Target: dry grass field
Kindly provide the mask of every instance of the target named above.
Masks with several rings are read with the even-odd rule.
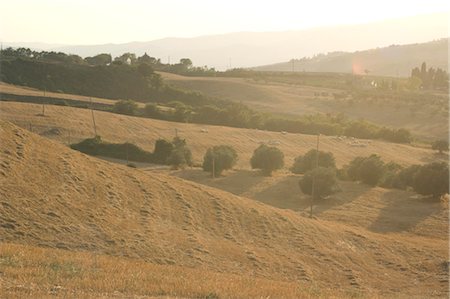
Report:
[[[373,232],[388,234],[400,234],[413,237],[418,236],[430,238],[447,239],[449,231],[448,224],[449,216],[447,207],[449,203],[433,200],[428,197],[420,196],[413,192],[369,186],[353,182],[339,181],[340,190],[325,200],[315,203],[313,210],[314,215],[321,219],[338,222],[366,229]],[[301,176],[290,173],[276,173],[271,177],[261,176],[257,171],[243,170],[234,170],[226,172],[220,177],[212,179],[209,173],[204,172],[200,169],[185,169],[183,170],[167,170],[166,172],[172,175],[248,198],[282,209],[288,209],[300,212],[303,216],[309,215],[310,201],[310,196],[303,194],[300,190],[298,184]]]
[[[284,152],[286,168],[290,167],[297,156],[305,153],[316,146],[316,136],[299,134],[281,133],[257,130],[193,124],[187,124],[134,117],[99,111],[95,111],[97,132],[105,141],[114,142],[131,142],[149,151],[153,151],[155,141],[159,138],[173,139],[176,128],[180,137],[185,138],[193,153],[194,162],[201,163],[204,154],[208,148],[215,145],[224,144],[233,146],[239,154],[238,169],[250,169],[249,161],[254,149],[258,147],[261,142],[276,144]],[[47,106],[45,117],[38,115],[42,112],[40,105],[26,103],[0,102],[0,117],[17,125],[63,143],[76,142],[94,135],[91,110],[59,106]],[[367,156],[375,153],[380,155],[385,162],[394,161],[403,165],[420,164],[436,161],[445,161],[447,157],[440,155],[429,149],[379,141],[360,141],[367,146],[361,147],[351,146],[352,140],[340,140],[334,137],[322,136],[320,146],[321,150],[333,152],[338,166],[342,166],[357,156]],[[204,133],[201,129],[207,129],[209,133]]]
[[[60,143],[39,136],[5,121],[1,121],[0,186],[0,292],[12,298],[57,296],[88,297],[118,297],[159,296],[213,298],[243,297],[264,298],[352,297],[444,298],[448,296],[448,233],[440,230],[444,227],[446,206],[431,205],[423,215],[399,220],[405,227],[384,221],[393,217],[383,209],[403,204],[410,193],[395,193],[379,188],[371,189],[353,186],[343,189],[354,193],[347,220],[337,219],[345,215],[338,209],[323,210],[318,218],[310,219],[292,210],[275,208],[257,201],[154,171],[145,171],[103,161],[71,150]],[[358,208],[358,202],[367,203],[373,198],[372,206]],[[414,207],[406,210],[419,209],[421,202],[413,202]],[[68,109],[66,121],[71,122]]]
[[[289,281],[278,281],[210,271],[206,269],[154,264],[138,260],[93,253],[71,251],[6,243],[2,243],[0,247],[0,265],[2,271],[0,290],[5,298],[22,298],[26,297],[51,298],[57,297],[62,298],[236,298],[238,293],[240,298],[265,298],[269,296],[277,298],[342,298],[350,296],[356,297],[361,293],[357,290],[325,290],[313,285]]]
[[[242,102],[257,110],[276,113],[300,115],[320,113],[342,113],[353,119],[364,119],[381,126],[400,127],[409,129],[415,134],[425,139],[448,138],[448,110],[442,109],[447,106],[445,102],[448,97],[448,93],[443,95],[444,103],[440,107],[428,104],[412,102],[400,103],[392,99],[380,99],[368,101],[360,99],[348,100],[338,100],[334,99],[333,93],[340,93],[344,90],[310,86],[297,82],[277,82],[269,79],[256,81],[252,79],[235,78],[189,77],[166,73],[160,73],[168,84],[184,89],[200,91],[204,94],[227,100]],[[315,93],[327,93],[323,96],[315,96]]]
[[[70,94],[53,92],[48,92],[50,91],[45,92],[41,90],[29,87],[9,84],[0,81],[0,91],[3,93],[18,95],[32,96],[45,97],[51,97],[63,99],[70,99],[88,102],[89,103],[91,101],[100,103],[113,105],[117,101],[115,100],[105,99],[101,98],[91,97],[79,95]],[[144,105],[142,103],[140,105]]]

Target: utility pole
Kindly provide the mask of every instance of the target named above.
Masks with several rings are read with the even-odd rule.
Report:
[[[94,132],[95,136],[93,137],[97,137],[96,125],[94,113],[93,108],[92,99],[90,96],[91,115],[92,115],[93,124],[94,128]]]
[[[215,153],[213,148],[212,153],[212,178],[215,179]]]
[[[313,172],[312,185],[312,194],[310,206],[310,218],[312,218],[313,212],[313,205],[315,197],[315,186],[316,174],[317,173]],[[317,138],[316,153],[315,169],[319,168],[318,167],[319,157],[319,142],[320,134],[317,134]]]

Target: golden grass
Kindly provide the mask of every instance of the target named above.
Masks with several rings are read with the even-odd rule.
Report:
[[[278,147],[284,152],[286,169],[290,167],[297,156],[305,153],[316,146],[316,136],[297,134],[286,134],[257,130],[193,124],[186,124],[134,117],[105,112],[97,111],[95,113],[98,134],[106,141],[118,143],[131,142],[149,151],[153,151],[155,141],[159,138],[172,139],[175,135],[175,129],[178,129],[179,136],[186,139],[193,153],[195,163],[201,163],[204,154],[208,148],[215,145],[224,144],[233,146],[238,153],[239,157],[237,168],[250,169],[249,160],[255,148],[259,146],[260,142],[279,142]],[[45,117],[39,116],[42,106],[33,104],[6,102],[0,102],[0,114],[2,119],[28,129],[31,127],[32,131],[64,143],[75,142],[85,138],[92,137],[94,133],[91,112],[86,109],[56,106],[47,106]],[[338,167],[358,156],[367,156],[374,153],[381,155],[385,162],[393,161],[405,165],[427,163],[433,161],[446,161],[446,156],[437,155],[430,149],[419,148],[407,145],[376,141],[369,142],[366,147],[352,147],[349,140],[340,140],[327,136],[322,136],[320,146],[322,151],[330,151],[334,154]],[[54,127],[59,130],[58,134],[49,134]],[[203,133],[201,128],[207,128],[209,133]]]
[[[448,138],[448,113],[434,106],[408,103],[401,103],[391,98],[374,101],[361,100],[360,102],[351,104],[347,101],[338,101],[334,99],[333,93],[340,93],[346,91],[327,88],[308,86],[304,85],[301,81],[290,84],[271,81],[256,81],[252,79],[236,78],[190,77],[160,72],[167,83],[179,88],[198,91],[208,95],[228,100],[242,102],[260,111],[299,115],[322,113],[342,113],[353,119],[365,119],[381,126],[401,127],[406,128],[425,139]],[[315,93],[321,93],[325,92],[327,96],[315,96]]]
[[[19,95],[33,96],[44,97],[52,97],[64,99],[71,99],[81,101],[90,102],[91,100],[94,102],[112,105],[117,101],[115,100],[107,99],[95,97],[91,97],[80,95],[61,93],[57,92],[53,92],[47,91],[45,92],[41,90],[29,87],[13,85],[2,82],[0,82],[0,91],[4,93]],[[144,106],[140,102],[139,105]]]
[[[448,200],[438,201],[425,196],[421,196],[411,191],[405,191],[393,189],[386,189],[379,187],[371,187],[364,184],[340,181],[339,186],[340,191],[332,195],[326,200],[316,203],[314,207],[314,214],[321,219],[343,223],[381,233],[397,233],[423,236],[432,238],[447,239],[449,231],[448,223],[449,219]],[[171,170],[158,170],[184,179],[219,189],[241,196],[253,199],[278,208],[299,211],[305,215],[309,214],[310,197],[300,192],[298,183],[302,175],[276,173],[270,177],[261,176],[258,172],[246,170],[234,170],[225,172],[222,176],[212,179],[209,173],[197,169]]]
[[[18,243],[23,245],[67,249],[62,256],[72,251],[82,251],[117,257],[120,266],[120,260],[136,261],[122,267],[114,266],[105,272],[125,273],[127,278],[110,279],[108,275],[99,276],[98,285],[91,292],[102,292],[112,286],[122,286],[123,298],[141,287],[140,280],[151,284],[150,274],[136,274],[138,278],[132,276],[144,263],[157,264],[207,273],[203,275],[188,271],[180,278],[168,270],[169,275],[156,276],[160,285],[166,286],[164,291],[177,290],[173,296],[192,296],[216,291],[210,288],[201,289],[201,280],[213,285],[222,279],[232,281],[222,287],[224,297],[258,297],[260,289],[278,298],[270,289],[286,288],[286,297],[297,294],[329,296],[339,289],[370,297],[372,293],[392,297],[442,297],[448,294],[448,236],[442,237],[404,235],[396,232],[384,233],[334,221],[306,218],[293,211],[274,208],[249,199],[156,172],[148,172],[102,161],[71,150],[56,142],[41,137],[3,121],[0,124],[0,216],[0,235],[3,242]],[[59,283],[68,289],[97,280],[91,276],[71,284],[60,280],[52,281],[54,269],[46,267],[36,285],[46,285],[48,289]],[[0,276],[3,285],[27,285],[27,279],[18,278],[26,271],[19,267],[16,272]],[[77,274],[76,262],[62,258],[53,268],[62,271],[61,277]],[[17,256],[6,258],[7,265],[17,263]],[[152,268],[159,273],[165,273],[165,268]],[[84,268],[88,274],[89,261]],[[115,294],[108,293],[105,298]]]
[[[378,297],[374,292],[364,295],[357,290],[332,290],[304,283],[264,279],[247,276],[213,272],[206,269],[197,269],[184,267],[153,264],[137,260],[85,253],[7,243],[2,243],[0,247],[0,292],[3,298],[18,298],[29,297],[50,298],[54,297],[67,298],[138,298],[147,297],[168,298],[323,298],[360,298],[369,296],[373,298]]]

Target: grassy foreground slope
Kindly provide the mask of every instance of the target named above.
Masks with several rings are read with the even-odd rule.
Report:
[[[334,289],[344,290],[349,289],[368,295],[374,293],[414,297],[443,297],[448,293],[448,254],[447,241],[384,235],[333,222],[304,218],[292,211],[281,210],[221,191],[158,173],[149,173],[105,162],[73,151],[62,145],[2,121],[0,127],[0,141],[2,145],[0,156],[0,234],[2,243],[16,243],[28,246],[23,249],[15,250],[3,244],[0,260],[2,287],[30,285],[36,275],[41,275],[40,285],[51,285],[65,280],[71,292],[96,292],[90,288],[80,290],[64,278],[77,275],[77,255],[71,251],[81,251],[124,258],[131,263],[117,262],[116,270],[137,277],[145,276],[136,263],[140,261],[152,264],[171,265],[277,281],[284,281],[328,292]],[[57,261],[51,267],[63,271],[53,276],[36,272],[24,281],[14,268],[21,261],[32,274],[36,250],[29,246],[57,248],[67,251],[49,251]],[[105,276],[98,292],[123,291],[128,294],[143,294],[137,288],[121,289],[120,285],[112,285]],[[189,270],[181,270],[186,291],[198,277]],[[175,286],[163,294],[191,296],[196,293],[183,292]],[[166,291],[171,282],[162,278],[161,284]],[[211,285],[206,284],[203,294],[215,291]],[[155,291],[147,291],[144,295],[162,295]],[[139,279],[134,279],[132,286],[139,286]],[[300,294],[279,293],[280,297]],[[86,260],[79,268],[90,267]],[[42,256],[44,266],[51,261]],[[258,289],[258,281],[254,279],[254,289]],[[108,263],[103,256],[99,264]],[[226,293],[240,294],[238,289]],[[82,277],[89,281],[90,274]],[[277,293],[266,291],[276,297]]]
[[[194,162],[201,163],[204,154],[209,147],[221,144],[231,145],[236,149],[239,155],[238,168],[250,168],[249,160],[254,150],[262,142],[273,142],[285,153],[285,163],[287,167],[291,166],[295,157],[315,147],[317,136],[297,134],[284,134],[275,132],[247,129],[179,123],[128,116],[98,111],[94,111],[97,127],[97,132],[103,140],[116,143],[131,142],[149,151],[153,151],[155,141],[159,138],[173,139],[176,129],[180,137],[185,138],[193,153]],[[45,117],[39,115],[42,110],[41,105],[24,103],[0,102],[0,114],[1,118],[33,131],[64,143],[74,142],[94,136],[91,111],[84,109],[47,105]],[[321,150],[333,152],[339,167],[357,156],[367,156],[374,153],[380,154],[385,162],[393,161],[405,165],[426,163],[445,159],[445,157],[437,155],[432,150],[379,141],[361,141],[366,147],[356,147],[351,145],[351,140],[341,140],[332,137],[321,136]],[[209,133],[204,133],[201,129],[207,129]]]

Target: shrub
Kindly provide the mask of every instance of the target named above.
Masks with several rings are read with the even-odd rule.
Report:
[[[134,101],[130,100],[120,100],[115,103],[113,108],[113,112],[121,114],[131,115],[135,115],[138,106]]]
[[[449,167],[447,163],[443,162],[435,162],[420,167],[417,171],[414,177],[413,184],[413,189],[418,193],[425,195],[433,195],[434,197],[438,197],[445,194],[449,192]]]
[[[336,170],[332,168],[320,167],[308,171],[299,182],[299,185],[303,193],[311,195],[312,193],[312,185],[314,179],[314,199],[320,198],[331,194],[335,192],[337,184],[336,174]]]
[[[223,145],[215,146],[213,148],[209,148],[205,154],[202,167],[204,171],[208,171],[212,173],[213,169],[213,161],[214,163],[214,175],[220,175],[223,170],[231,169],[235,164],[237,160],[237,154],[235,150],[231,146]]]
[[[294,173],[299,174],[304,173],[314,168],[315,168],[317,149],[313,149],[309,151],[303,156],[298,156],[295,160],[293,165],[290,170]],[[331,152],[327,152],[319,151],[318,161],[318,165],[322,167],[336,168],[335,162],[335,158]]]
[[[77,150],[86,154],[93,155],[98,155],[99,144],[103,143],[100,136],[95,136],[94,138],[90,138],[83,140],[80,142],[76,144],[71,144],[70,147],[75,150]]]
[[[114,158],[139,162],[153,162],[153,154],[150,152],[148,152],[135,145],[130,143],[124,143],[120,144],[116,143],[111,143],[103,142],[100,136],[97,136],[93,138],[86,139],[77,144],[72,144],[71,148],[82,152],[91,155],[97,155]]]
[[[273,171],[282,168],[284,165],[284,155],[278,148],[274,147],[270,147],[264,144],[262,144],[255,150],[252,157],[250,161],[252,169],[261,169],[264,175],[270,176]]]
[[[438,150],[440,154],[441,153],[444,151],[448,151],[449,149],[449,142],[445,140],[435,140],[437,141],[433,142],[432,147],[433,150]]]

